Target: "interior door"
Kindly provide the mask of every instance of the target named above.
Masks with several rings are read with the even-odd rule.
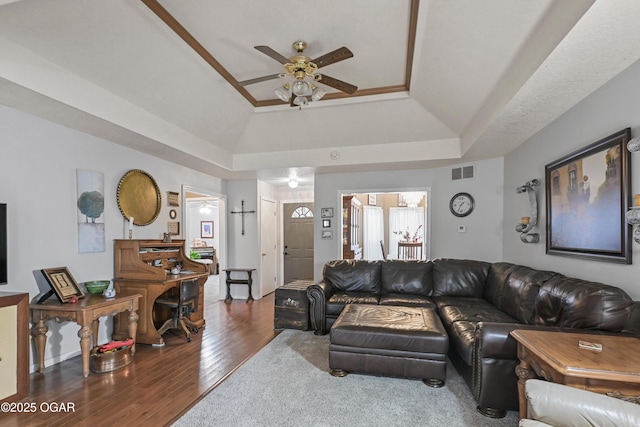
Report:
[[[276,202],[261,198],[261,270],[261,295],[263,296],[275,291],[276,283],[276,244],[277,240],[276,213]]]
[[[284,250],[284,284],[289,283],[294,280],[300,279],[313,280],[313,234],[314,220],[313,203],[289,203],[283,205],[283,228]]]

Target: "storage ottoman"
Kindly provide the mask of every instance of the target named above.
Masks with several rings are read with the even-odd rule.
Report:
[[[330,341],[329,364],[333,376],[343,376],[350,372],[397,377],[422,379],[425,384],[434,387],[442,387],[446,377],[446,356],[449,345],[448,336],[439,318],[433,309],[421,308],[359,304],[348,304],[330,329]]]
[[[274,329],[280,329],[287,328],[291,329],[310,330],[309,301],[306,292],[307,288],[314,283],[312,280],[296,280],[276,289],[275,296]]]

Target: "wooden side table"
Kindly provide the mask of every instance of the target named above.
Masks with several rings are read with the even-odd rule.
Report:
[[[640,360],[637,356],[640,352],[640,339],[633,337],[525,330],[515,330],[510,333],[518,343],[517,355],[521,362],[517,367],[520,418],[527,418],[527,405],[524,386],[527,379],[540,377],[549,381],[599,393],[617,392],[623,395],[640,395]],[[596,342],[602,345],[602,351],[587,350],[579,346],[580,341]]]
[[[74,321],[81,327],[78,332],[82,356],[83,376],[88,377],[90,368],[89,364],[92,336],[94,346],[97,345],[98,321],[99,317],[114,315],[121,312],[129,311],[128,319],[129,323],[128,330],[130,338],[134,339],[134,344],[130,354],[135,354],[135,343],[138,315],[138,301],[141,295],[135,294],[106,299],[101,295],[90,295],[81,299],[76,303],[60,303],[59,301],[50,299],[41,304],[33,303],[29,306],[32,312],[34,325],[31,332],[34,338],[37,352],[38,364],[38,372],[44,373],[44,355],[48,328],[45,323],[49,320],[54,320],[59,323],[67,321]]]
[[[223,269],[226,273],[226,286],[227,292],[225,302],[229,302],[233,300],[230,289],[230,284],[246,284],[248,287],[248,295],[247,302],[253,301],[254,299],[252,295],[252,272],[256,270],[255,268],[246,269],[240,268],[233,268],[229,269]],[[247,275],[247,279],[232,278],[231,275],[233,273],[243,273]]]

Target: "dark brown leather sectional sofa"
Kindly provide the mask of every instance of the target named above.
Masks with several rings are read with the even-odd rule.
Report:
[[[327,333],[345,306],[350,303],[426,307],[436,310],[449,336],[449,358],[470,387],[478,406],[478,410],[488,416],[503,417],[506,410],[518,410],[516,341],[508,334],[515,329],[539,329],[601,333],[628,333],[637,335],[640,328],[640,302],[634,302],[625,291],[612,286],[569,277],[560,274],[507,263],[490,263],[471,260],[440,259],[432,261],[370,261],[338,260],[324,265],[323,280],[308,288],[311,323],[317,335]]]

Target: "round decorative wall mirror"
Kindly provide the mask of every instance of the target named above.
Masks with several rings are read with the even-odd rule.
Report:
[[[142,226],[149,225],[158,217],[161,207],[161,194],[158,186],[152,176],[141,170],[135,169],[127,172],[121,179],[118,185],[117,194],[117,200],[118,206],[124,218],[128,220],[133,216],[135,225]]]

